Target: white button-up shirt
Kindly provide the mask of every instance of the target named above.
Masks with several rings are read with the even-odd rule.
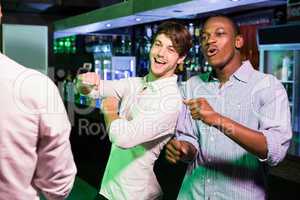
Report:
[[[153,165],[163,147],[173,134],[179,112],[182,105],[182,99],[177,84],[177,76],[171,77],[151,82],[147,82],[142,78],[131,78],[118,81],[101,81],[102,90],[100,89],[104,96],[113,96],[121,99],[120,114],[121,119],[113,120],[109,129],[109,136],[112,143],[111,151],[102,182],[100,193],[107,198],[111,200],[134,200],[138,199],[151,200],[161,197],[162,193],[153,171]]]

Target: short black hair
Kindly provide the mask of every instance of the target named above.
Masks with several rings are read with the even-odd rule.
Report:
[[[210,15],[204,19],[203,24],[203,28],[209,19],[218,17],[227,19],[231,24],[233,28],[235,34],[237,35],[241,35],[241,33],[240,28],[236,21],[232,18],[228,16],[220,14],[212,14],[214,15]]]

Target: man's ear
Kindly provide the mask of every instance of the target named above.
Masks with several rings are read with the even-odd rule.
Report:
[[[237,35],[235,39],[235,48],[239,49],[243,47],[244,43],[244,40],[242,36],[241,35]]]
[[[186,59],[186,54],[185,56],[180,57],[177,62],[177,64],[183,64],[185,57]]]

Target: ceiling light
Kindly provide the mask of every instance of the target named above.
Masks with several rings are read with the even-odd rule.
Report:
[[[173,12],[178,13],[184,12],[181,10],[173,10]]]
[[[141,18],[136,18],[134,19],[138,22],[141,21]]]
[[[109,23],[105,25],[107,26],[105,27],[111,27],[111,24]]]

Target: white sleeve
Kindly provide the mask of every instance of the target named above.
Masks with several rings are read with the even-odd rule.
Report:
[[[129,79],[124,79],[120,80],[113,80],[115,81],[107,80],[101,80],[100,83],[100,90],[99,88],[100,95],[101,97],[105,97],[112,96],[120,100],[123,96],[124,96],[125,92],[129,92],[128,89],[130,89],[130,83],[131,83]]]
[[[264,96],[265,101],[259,111],[260,120],[260,124],[259,131],[262,132],[266,139],[268,148],[268,152],[267,159],[260,161],[267,161],[270,166],[275,166],[284,159],[288,150],[290,143],[292,138],[291,117],[288,98],[286,92],[282,84],[274,78],[275,83],[273,83],[271,88],[267,90]]]
[[[182,104],[182,100],[179,94],[174,95],[167,95],[163,100],[161,99],[153,100],[151,104],[152,104],[153,109],[145,110],[141,110],[132,120],[120,119],[114,120],[111,124],[109,128],[109,135],[111,142],[118,146],[122,148],[130,148],[143,143],[154,140],[167,135],[174,134],[174,131],[178,115]]]

